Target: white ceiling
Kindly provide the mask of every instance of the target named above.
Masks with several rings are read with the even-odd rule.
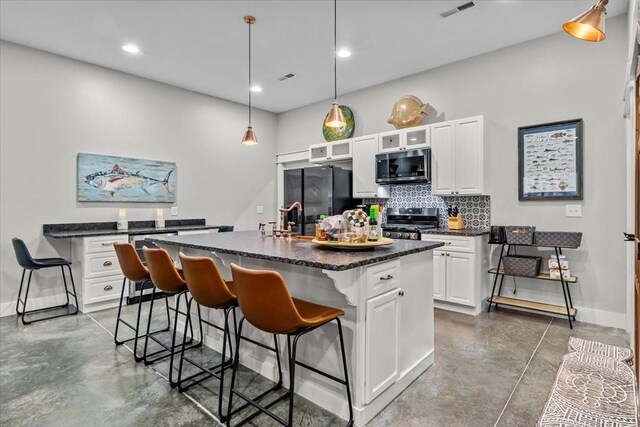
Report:
[[[247,26],[241,18],[248,13],[254,15],[258,22],[252,27],[254,83],[263,86],[263,92],[254,95],[254,105],[265,110],[279,112],[333,97],[332,26],[333,2],[329,0],[161,1],[0,0],[0,38],[99,65],[241,103],[247,103]],[[468,0],[426,1],[338,0],[338,46],[349,46],[354,55],[338,62],[338,91],[344,93],[560,31],[562,22],[577,15],[592,5],[597,0],[476,0],[476,7],[444,19],[439,14]],[[608,8],[608,18],[626,12],[627,0],[612,0]],[[132,56],[120,50],[124,43],[135,43],[144,51],[143,56]],[[297,76],[281,83],[276,78],[292,72]]]

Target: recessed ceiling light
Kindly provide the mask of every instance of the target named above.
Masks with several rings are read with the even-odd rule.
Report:
[[[262,92],[262,88],[258,85],[254,85],[250,87],[250,90],[253,92]]]
[[[345,48],[342,48],[337,52],[338,56],[342,58],[346,58],[351,56],[351,51]]]
[[[140,54],[142,53],[140,49],[140,48],[135,45],[131,44],[127,44],[122,46],[122,50],[123,50],[128,53],[133,54]]]

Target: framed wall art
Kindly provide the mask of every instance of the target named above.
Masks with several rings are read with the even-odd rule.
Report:
[[[84,153],[79,153],[77,159],[77,200],[81,202],[140,202],[175,203],[177,183],[176,164],[172,162],[140,159]]]
[[[518,128],[519,182],[519,200],[523,201],[532,200],[583,200],[583,122],[581,118],[567,121],[556,122],[523,127]]]

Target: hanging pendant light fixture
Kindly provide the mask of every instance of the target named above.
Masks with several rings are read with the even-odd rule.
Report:
[[[333,53],[334,59],[334,101],[330,111],[325,120],[324,125],[331,128],[340,128],[346,126],[346,121],[337,100],[337,0],[334,0],[334,49]]]
[[[564,23],[563,28],[567,33],[573,36],[586,41],[597,42],[604,40],[606,38],[605,31],[605,21],[606,7],[610,0],[599,0],[598,3],[585,12],[573,19]]]
[[[248,63],[249,73],[249,84],[247,88],[248,89],[249,97],[248,109],[249,115],[249,124],[247,129],[242,139],[241,143],[247,145],[257,145],[258,141],[255,133],[252,127],[251,118],[252,109],[251,104],[252,97],[251,96],[251,82],[252,84],[251,75],[251,25],[255,23],[256,21],[255,17],[251,16],[244,16],[244,22],[248,24],[249,34],[249,59]]]

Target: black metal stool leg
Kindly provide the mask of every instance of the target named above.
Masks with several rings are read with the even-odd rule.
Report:
[[[77,314],[79,310],[79,305],[77,299],[77,294],[73,275],[72,270],[70,265],[66,265],[69,271],[69,275],[71,282],[75,304],[76,309],[74,313],[70,313],[73,314]]]
[[[353,425],[353,410],[348,373],[347,363],[343,335],[342,325],[339,317],[337,317],[336,320],[338,327],[339,336],[341,349],[341,353],[344,371],[344,378],[347,395],[349,411],[349,418],[347,426],[349,427]]]
[[[17,316],[22,314],[19,310],[19,304],[21,301],[22,288],[23,288],[24,281],[26,270],[27,269],[23,269],[20,285],[19,290],[18,296],[16,304],[16,312]],[[25,310],[25,306],[23,304],[23,311]]]
[[[64,270],[64,266],[60,266],[61,270],[62,277],[65,290],[66,303],[65,306],[67,306],[70,304],[69,293],[65,274]]]
[[[26,325],[31,323],[33,323],[29,321],[29,322],[25,321],[25,317],[27,305],[28,295],[33,272],[35,270],[30,270],[30,271],[25,292],[25,298],[23,302],[23,311],[21,315],[21,319],[23,324]]]
[[[124,341],[119,341],[117,337],[118,337],[119,323],[120,325],[122,307],[124,296],[124,291],[126,284],[127,279],[125,278],[124,277],[123,281],[119,303],[117,316],[115,329],[114,334],[114,341],[116,346],[120,345],[124,343]]]
[[[143,358],[145,365],[148,365],[147,354],[148,343],[152,317],[153,309],[154,302],[155,298],[156,287],[154,286],[152,290],[152,294],[150,304],[146,331],[142,358]]]
[[[293,417],[295,390],[295,368],[296,364],[297,344],[300,335],[295,335],[293,342],[293,347],[289,355],[290,358],[289,363],[289,403],[288,426],[289,427],[293,426]]]

